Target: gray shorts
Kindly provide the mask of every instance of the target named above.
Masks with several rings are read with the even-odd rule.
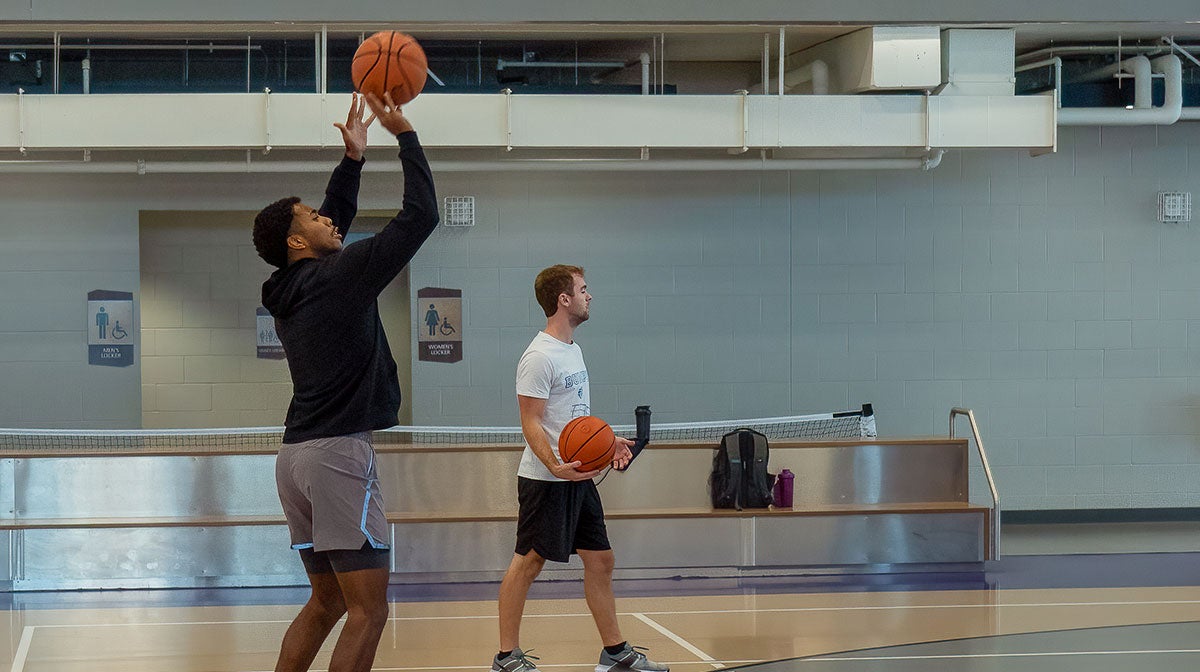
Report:
[[[366,545],[374,549],[389,549],[389,534],[376,469],[375,453],[369,431],[346,436],[323,438],[281,446],[276,460],[276,479],[279,496],[289,528],[292,548],[322,552],[332,550],[358,550]]]

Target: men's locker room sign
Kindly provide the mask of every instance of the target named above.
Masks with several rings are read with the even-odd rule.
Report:
[[[443,362],[451,363],[461,361],[463,357],[462,324],[462,290],[445,288],[427,287],[418,290],[416,309],[419,355],[418,361]]]
[[[105,290],[91,290],[87,295],[88,360],[90,365],[122,367],[134,364],[134,343],[135,337],[133,293]]]

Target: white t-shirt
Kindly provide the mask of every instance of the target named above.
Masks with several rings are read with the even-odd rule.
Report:
[[[516,378],[516,391],[518,395],[548,400],[541,423],[547,434],[555,456],[559,457],[557,441],[562,430],[572,418],[590,415],[590,394],[588,374],[581,350],[577,343],[564,343],[540,330],[519,360]],[[518,472],[521,477],[546,481],[559,481],[536,456],[527,441]]]

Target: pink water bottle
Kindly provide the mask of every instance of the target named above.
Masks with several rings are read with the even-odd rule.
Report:
[[[783,469],[776,479],[774,494],[775,505],[782,508],[793,508],[794,481],[794,475],[789,469]]]

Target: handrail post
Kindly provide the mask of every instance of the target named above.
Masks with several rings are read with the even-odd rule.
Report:
[[[985,560],[994,560],[999,558],[1000,552],[1000,519],[1001,515],[1000,498],[976,421],[972,409],[953,407],[950,412],[949,423],[949,438],[955,438],[955,420],[958,415],[965,415],[968,419],[977,448],[993,502],[991,521],[992,528],[989,532],[992,540],[990,557],[985,557]]]

